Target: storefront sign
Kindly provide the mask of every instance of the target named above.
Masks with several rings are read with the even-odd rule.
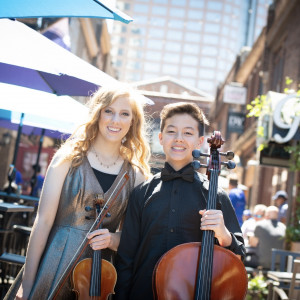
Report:
[[[224,88],[224,92],[223,101],[224,103],[228,103],[235,104],[244,105],[246,104],[247,88],[240,86],[230,85],[226,85]]]
[[[245,132],[244,131],[245,113],[235,112],[229,112],[228,116],[227,131],[229,133],[234,132],[241,133]]]
[[[299,134],[300,118],[300,102],[299,98],[295,97],[295,95],[288,95],[279,101],[276,106],[273,115],[273,121],[275,125],[279,128],[287,131],[286,135],[283,136],[278,133],[273,132],[274,136],[274,140],[279,143],[284,143],[296,138],[297,131]],[[284,105],[285,107],[290,100],[293,106],[287,112],[284,109]],[[282,116],[284,113],[289,115],[290,122],[286,123]]]

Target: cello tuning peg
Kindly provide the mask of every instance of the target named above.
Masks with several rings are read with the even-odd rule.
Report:
[[[193,161],[192,164],[193,168],[197,170],[202,167],[208,168],[207,167],[209,166],[200,163],[199,161]]]
[[[225,153],[219,153],[220,155],[228,157],[226,158],[230,160],[234,158],[234,153],[232,151],[228,151]]]
[[[192,151],[192,156],[195,158],[199,158],[201,156],[209,157],[211,155],[204,153],[203,154],[200,150],[196,149]]]
[[[234,169],[236,166],[235,162],[234,162],[230,160],[227,162],[223,162],[220,164],[224,165],[229,169]]]
[[[230,160],[232,160],[233,159],[235,155],[234,152],[230,151],[227,151],[226,153],[226,157]]]
[[[195,158],[199,158],[201,156],[201,152],[198,150],[196,149],[192,151],[192,156]]]

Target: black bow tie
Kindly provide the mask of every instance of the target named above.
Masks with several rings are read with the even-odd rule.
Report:
[[[181,178],[189,182],[193,182],[194,178],[194,170],[192,166],[191,166],[187,168],[181,173],[180,173],[170,170],[166,168],[163,168],[161,172],[161,177],[162,181],[167,181],[172,180],[177,178]]]

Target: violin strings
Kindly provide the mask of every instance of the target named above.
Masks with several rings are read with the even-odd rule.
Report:
[[[69,271],[70,267],[72,267],[73,261],[78,255],[79,253],[82,249],[81,248],[86,244],[87,236],[93,229],[97,223],[100,217],[107,204],[111,201],[112,197],[115,193],[115,192],[127,174],[127,172],[125,172],[122,176],[120,180],[117,184],[107,201],[105,205],[99,214],[95,221],[92,225],[90,229],[87,233],[85,237],[67,266],[64,271],[60,278],[55,285],[54,288],[48,297],[47,300],[51,300],[59,285],[62,280],[65,276],[68,271]]]

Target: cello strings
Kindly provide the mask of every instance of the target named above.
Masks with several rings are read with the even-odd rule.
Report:
[[[69,271],[70,267],[72,267],[73,261],[78,255],[80,253],[81,249],[86,243],[87,239],[87,235],[91,232],[97,223],[99,217],[103,212],[103,211],[106,207],[107,204],[111,201],[112,197],[115,193],[117,189],[123,180],[127,175],[127,172],[125,172],[117,184],[110,196],[106,202],[105,206],[103,208],[88,232],[72,258],[67,266],[64,271],[60,278],[55,285],[47,299],[47,300],[51,300],[59,285],[62,280],[65,276],[68,271]]]
[[[203,238],[201,250],[200,263],[200,273],[203,273],[203,276],[200,277],[201,281],[198,285],[198,289],[196,289],[196,298],[194,299],[209,300],[210,298],[210,291],[212,276],[213,255],[214,239],[214,232],[210,230],[203,232]],[[213,188],[215,189],[210,189],[209,198],[207,204],[207,209],[216,209],[216,203],[217,189]],[[217,182],[218,178],[217,171],[210,170],[211,174],[211,179],[210,183],[213,187],[217,187]]]

